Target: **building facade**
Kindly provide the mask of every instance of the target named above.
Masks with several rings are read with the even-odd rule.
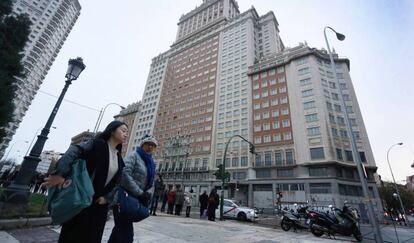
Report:
[[[124,109],[120,111],[119,115],[114,116],[115,119],[124,122],[128,127],[128,140],[123,144],[122,151],[122,156],[124,156],[127,154],[127,150],[130,138],[131,138],[131,134],[133,134],[134,130],[133,130],[136,117],[137,113],[141,111],[142,104],[141,102],[137,102],[129,105]]]
[[[15,106],[14,117],[14,122],[9,123],[9,125],[6,129],[7,136],[0,143],[0,157],[3,157],[4,152],[20,124],[43,81],[75,23],[80,14],[81,7],[78,0],[38,0],[34,1],[22,0],[14,0],[13,5],[13,13],[18,14],[27,14],[32,22],[29,38],[24,49],[24,55],[22,61],[26,75],[25,79],[18,79],[18,88],[14,102]]]
[[[222,184],[212,175],[223,162],[232,176],[225,191],[226,197],[233,198],[246,205],[272,209],[281,204],[304,203],[308,201],[321,206],[334,205],[341,206],[345,200],[357,205],[363,203],[362,194],[345,127],[343,112],[349,113],[362,160],[368,173],[371,194],[377,199],[378,193],[374,179],[376,167],[349,73],[349,60],[336,57],[336,71],[342,83],[336,85],[326,51],[311,48],[304,44],[286,49],[279,35],[278,23],[272,11],[260,16],[253,7],[241,14],[234,0],[209,0],[180,18],[178,25],[177,38],[169,50],[153,59],[143,99],[154,97],[147,113],[142,112],[134,127],[138,129],[130,138],[135,140],[129,147],[135,148],[139,142],[139,138],[146,133],[153,133],[159,141],[156,157],[158,170],[168,184],[183,184],[186,190],[193,189],[197,194]],[[230,138],[238,134],[255,144],[257,155],[249,154],[249,144],[237,138],[230,141],[224,162],[224,150]],[[340,105],[339,87],[343,90],[346,107]],[[377,211],[381,211],[380,201],[376,200]],[[276,197],[281,191],[283,198]]]
[[[86,131],[79,133],[81,134],[75,135],[75,136],[71,138],[71,144],[79,144],[83,142],[87,141],[94,138],[95,137],[95,133],[88,130]]]
[[[43,151],[40,156],[41,160],[38,165],[35,171],[41,174],[48,174],[46,173],[50,172],[51,168],[54,168],[56,163],[63,154],[59,152],[56,152],[52,150],[53,151]]]

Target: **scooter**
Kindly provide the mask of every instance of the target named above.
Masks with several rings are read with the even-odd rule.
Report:
[[[295,233],[297,229],[309,229],[310,225],[310,220],[308,216],[308,207],[310,206],[306,206],[304,207],[300,207],[295,214],[293,210],[285,210],[287,209],[282,210],[283,215],[281,218],[281,227],[284,231],[288,231],[293,227]]]
[[[350,208],[345,203],[342,210],[337,208],[332,207],[332,205],[329,206],[334,213],[333,214],[313,211],[309,212],[309,215],[311,220],[310,225],[310,229],[313,234],[318,237],[322,236],[324,234],[334,237],[335,234],[341,234],[339,235],[349,236],[353,235],[357,241],[361,242],[363,238],[360,231],[359,222],[359,215],[356,209]]]

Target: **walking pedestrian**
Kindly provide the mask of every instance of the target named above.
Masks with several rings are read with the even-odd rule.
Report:
[[[164,191],[165,186],[164,185],[161,174],[157,173],[156,178],[154,184],[154,195],[151,204],[150,214],[154,215],[152,216],[157,216],[156,213],[157,208],[158,206],[158,202]]]
[[[175,201],[175,215],[179,215],[180,217],[183,206],[185,198],[184,197],[184,193],[181,187],[178,187],[178,188]]]
[[[186,212],[186,217],[190,217],[191,208],[192,204],[193,191],[191,188],[190,191],[185,194],[185,198]]]
[[[103,132],[94,139],[77,145],[71,145],[67,151],[57,163],[57,168],[45,180],[42,186],[51,187],[55,186],[62,187],[66,177],[70,174],[72,162],[77,159],[85,159],[86,165],[89,175],[93,180],[93,187],[94,191],[93,204],[83,210],[77,215],[63,224],[61,230],[59,238],[60,243],[86,242],[91,243],[100,243],[106,222],[108,208],[108,204],[113,198],[113,190],[120,181],[122,169],[125,166],[121,156],[122,144],[126,141],[128,128],[125,123],[118,121],[112,121]]]
[[[124,159],[125,163],[125,168],[122,175],[121,186],[129,195],[137,198],[140,204],[148,210],[151,197],[154,191],[154,182],[156,170],[154,161],[152,156],[158,144],[156,139],[151,135],[146,135],[141,138],[140,145],[135,151],[130,154]],[[133,221],[120,217],[118,206],[115,206],[113,212],[115,225],[113,229],[108,243],[132,243],[134,236]]]
[[[201,194],[199,198],[200,208],[200,218],[202,218],[205,211],[206,209],[207,211],[208,202],[208,198],[209,198],[207,194],[207,191],[204,191],[202,195]]]
[[[218,207],[219,203],[219,197],[217,193],[217,191],[214,187],[211,192],[208,199],[208,220],[213,221],[215,221],[215,212]]]
[[[176,193],[175,186],[173,186],[170,190],[168,194],[168,214],[173,214],[175,200],[176,198]]]

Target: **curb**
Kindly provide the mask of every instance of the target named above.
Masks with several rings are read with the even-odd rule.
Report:
[[[35,227],[40,226],[51,225],[52,222],[50,217],[43,217],[41,218],[28,218],[10,219],[0,220],[0,230],[1,230],[26,227]]]

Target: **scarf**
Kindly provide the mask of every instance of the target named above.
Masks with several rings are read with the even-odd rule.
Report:
[[[151,188],[154,182],[156,168],[155,167],[155,163],[153,159],[151,154],[146,153],[141,147],[138,147],[136,151],[138,154],[143,160],[144,161],[147,168],[147,185],[144,191],[146,191]]]

